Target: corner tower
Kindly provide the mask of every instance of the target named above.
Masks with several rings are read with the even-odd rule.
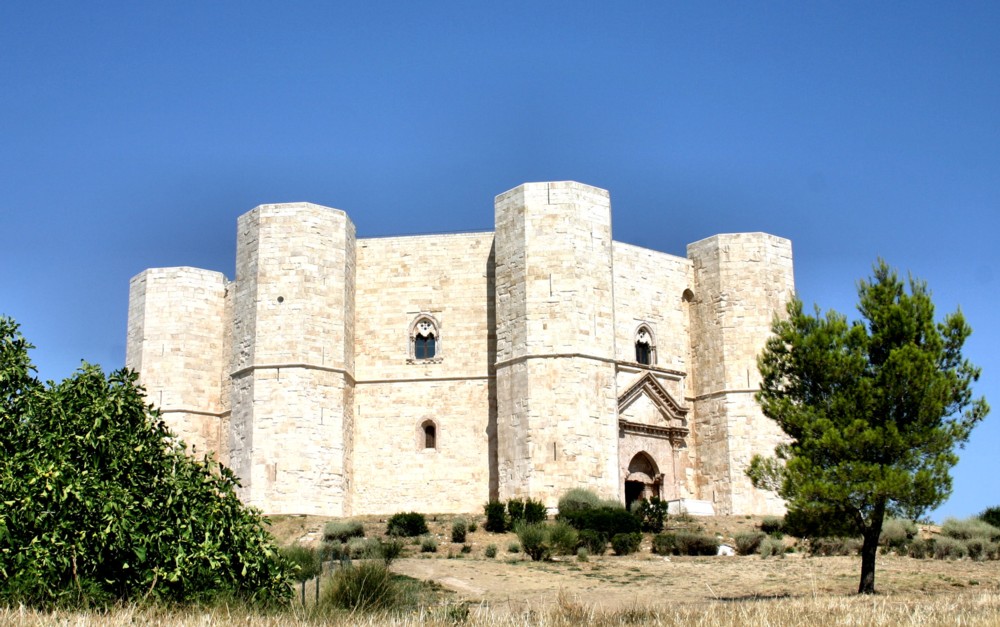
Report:
[[[762,233],[718,234],[689,245],[688,256],[693,264],[694,297],[691,303],[690,315],[696,448],[700,463],[699,491],[703,499],[714,501],[717,514],[779,514],[784,512],[784,503],[773,493],[755,489],[744,473],[753,454],[771,454],[783,435],[776,424],[764,416],[754,397],[760,383],[756,357],[770,335],[773,317],[783,314],[794,289],[792,250],[790,240]]]
[[[130,280],[126,366],[141,373],[139,383],[145,387],[147,400],[158,408],[165,422],[187,445],[195,456],[215,451],[220,461],[226,462],[226,392],[224,383],[226,323],[226,279],[221,273],[188,267],[147,269]]]
[[[604,190],[573,182],[527,183],[496,197],[495,270],[498,498],[532,497],[554,508],[560,493],[584,485],[607,497],[618,497],[617,402],[614,359],[615,349],[611,219],[609,193]]]
[[[344,212],[307,203],[262,205],[239,217],[231,363],[232,411],[229,448],[231,467],[241,479],[243,500],[270,513],[348,515],[351,511],[351,487],[354,374],[354,317],[355,227]]]

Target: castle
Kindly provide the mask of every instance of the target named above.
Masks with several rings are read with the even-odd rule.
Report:
[[[794,289],[791,242],[763,233],[720,234],[688,245],[686,258],[613,241],[609,192],[575,182],[526,183],[495,198],[495,232],[359,239],[346,212],[307,203],[262,205],[239,217],[235,281],[217,272],[186,267],[149,269],[131,279],[126,360],[169,425],[198,455],[211,450],[241,478],[240,498],[266,512],[344,516],[412,510],[443,513],[480,511],[486,500],[531,496],[554,508],[561,493],[577,486],[628,502],[645,495],[709,505],[719,514],[782,513],[784,503],[774,494],[753,488],[744,472],[753,453],[770,454],[782,435],[753,400],[759,381],[755,359]]]

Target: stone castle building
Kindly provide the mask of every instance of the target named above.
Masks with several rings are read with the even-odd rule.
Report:
[[[554,508],[561,492],[580,485],[627,502],[644,495],[710,503],[719,514],[781,513],[784,505],[774,494],[754,489],[743,473],[753,453],[771,453],[781,434],[753,400],[759,379],[755,359],[794,288],[790,241],[763,233],[720,234],[689,245],[684,258],[613,241],[609,192],[574,182],[526,183],[495,198],[495,232],[362,239],[346,212],[307,203],[262,205],[239,217],[235,281],[217,272],[186,267],[149,269],[131,279],[126,359],[169,425],[199,454],[211,450],[242,479],[241,498],[269,513],[352,515],[403,512],[475,512],[490,498],[533,497]]]

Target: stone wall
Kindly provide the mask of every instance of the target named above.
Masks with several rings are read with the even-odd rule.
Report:
[[[354,500],[356,512],[387,514],[408,509],[426,510],[429,501],[437,512],[466,512],[479,510],[490,494],[489,434],[491,421],[493,285],[492,232],[358,240],[356,344],[356,417],[354,435]],[[417,360],[411,350],[411,327],[421,316],[429,316],[437,325],[435,358]],[[421,425],[429,421],[436,427],[435,447],[426,448]]]

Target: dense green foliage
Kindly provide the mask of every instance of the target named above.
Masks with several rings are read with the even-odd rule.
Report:
[[[103,604],[118,600],[137,601],[148,598],[180,603],[228,595],[263,604],[282,601],[290,597],[290,569],[280,557],[260,515],[242,504],[236,496],[237,478],[209,457],[198,462],[185,454],[184,445],[172,436],[154,409],[146,405],[134,373],[123,370],[106,375],[96,366],[86,365],[64,382],[46,385],[35,379],[28,355],[29,346],[12,320],[0,318],[0,591],[0,600],[34,605]]]
[[[396,513],[388,520],[386,534],[391,536],[410,537],[414,537],[429,533],[428,532],[425,515],[415,512]]]
[[[789,511],[817,524],[826,535],[859,535],[864,539],[859,593],[874,593],[875,558],[883,520],[888,515],[914,519],[943,502],[951,490],[950,468],[958,461],[954,447],[966,442],[974,426],[989,412],[984,398],[974,399],[972,387],[980,371],[962,356],[962,347],[971,330],[959,311],[937,323],[927,284],[912,278],[906,284],[882,261],[877,262],[873,277],[859,283],[859,310],[862,320],[851,323],[838,312],[808,314],[796,298],[788,306],[788,319],[775,321],[773,333],[758,361],[763,383],[757,397],[765,415],[776,421],[789,438],[771,458],[754,457],[748,473],[756,486],[777,490],[788,502]]]
[[[491,501],[485,504],[484,509],[486,520],[484,528],[487,532],[496,533],[503,533],[508,529],[506,509],[503,503],[498,501]]]
[[[593,530],[585,529],[578,532],[578,541],[580,545],[588,550],[589,554],[598,556],[603,555],[606,551],[608,542],[608,538],[606,534]]]
[[[541,561],[549,559],[552,549],[551,542],[547,528],[543,523],[529,523],[521,521],[514,528],[523,549],[526,554],[534,561]]]
[[[995,527],[1000,528],[1000,507],[994,506],[986,509],[976,517]]]
[[[606,538],[610,538],[620,533],[632,533],[641,531],[641,523],[634,515],[620,507],[612,508],[603,506],[596,509],[587,509],[572,511],[565,513],[560,512],[558,519],[566,522],[579,530],[591,530],[603,533]]]
[[[293,577],[297,582],[307,581],[319,575],[322,571],[322,567],[321,552],[309,547],[298,545],[293,545],[281,548],[280,553],[285,560],[292,565],[294,570]]]
[[[661,533],[655,535],[652,540],[652,544],[651,549],[654,554],[661,555],[671,555],[676,554],[677,549],[676,534],[672,533]]]
[[[468,527],[464,519],[458,519],[453,521],[451,529],[451,538],[453,543],[465,543],[468,531]]]
[[[654,496],[650,499],[639,499],[632,503],[630,510],[639,520],[643,532],[658,533],[662,531],[667,518],[668,508],[668,504],[658,497]]]
[[[737,532],[734,536],[735,547],[737,554],[743,556],[748,555],[752,555],[757,553],[762,542],[767,536],[765,533],[758,531]]]
[[[560,521],[556,521],[547,525],[548,532],[552,550],[555,555],[573,555],[576,551],[580,543],[579,532],[574,528],[568,524]]]
[[[642,536],[639,532],[633,533],[619,533],[612,537],[611,542],[612,547],[616,555],[629,555],[638,551],[641,543]]]
[[[680,555],[701,556],[712,556],[717,555],[720,542],[718,538],[714,536],[698,533],[681,531],[676,534],[675,541],[677,551]]]

